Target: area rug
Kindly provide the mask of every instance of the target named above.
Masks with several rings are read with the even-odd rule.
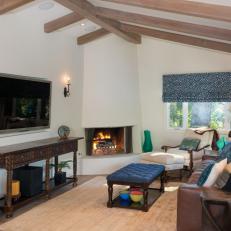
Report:
[[[107,187],[105,177],[99,176],[59,196],[39,205],[17,217],[1,225],[0,226],[0,231],[84,231],[165,231],[176,231],[176,210],[177,184],[171,183],[166,187],[166,191],[154,204],[147,213],[141,211],[116,208],[106,208],[107,194]],[[121,189],[121,186],[116,186],[115,193]]]

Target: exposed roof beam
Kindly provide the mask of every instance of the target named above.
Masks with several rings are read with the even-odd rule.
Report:
[[[77,13],[90,20],[99,25],[106,30],[111,32],[130,42],[138,44],[141,43],[141,36],[137,34],[124,32],[124,31],[120,29],[120,23],[116,21],[102,19],[96,15],[97,9],[94,5],[85,0],[54,0],[57,2]]]
[[[78,36],[77,41],[78,45],[82,45],[88,43],[104,36],[108,34],[109,34],[111,33],[106,30],[102,28],[100,29],[99,29],[95,31],[79,37]]]
[[[44,31],[47,33],[53,32],[57,30],[67,26],[71,24],[75,23],[84,19],[85,18],[76,13],[71,13],[69,14],[64,16],[56,19],[45,24],[44,27]]]
[[[187,15],[199,17],[212,19],[231,22],[231,7],[227,6],[218,5],[198,2],[185,0],[103,0],[118,3],[129,5],[137,6],[145,8],[153,9],[157,10],[170,12]]]
[[[172,20],[155,17],[144,15],[116,10],[114,10],[106,8],[98,8],[97,14],[104,17],[112,19],[115,19],[119,21],[123,21],[138,24],[157,28],[170,30],[173,31],[185,33],[195,35],[208,37],[218,39],[224,40],[231,41],[231,30],[223,29],[214,27],[195,24]]]
[[[132,13],[116,10],[105,8],[97,7],[97,15],[100,16],[120,21],[128,22],[147,26],[179,32],[194,35],[201,36],[218,39],[224,40],[231,41],[231,30],[213,27],[178,21],[149,16],[140,14]],[[44,31],[49,33],[66,26],[79,21],[84,18],[78,14],[74,13],[71,13],[67,15],[47,23],[44,26]]]
[[[220,42],[213,41],[205,39],[192,37],[191,36],[181,35],[173,33],[166,32],[152,29],[126,24],[121,24],[121,29],[131,32],[153,37],[160,39],[186,44],[210,49],[215,50],[231,53],[231,44]]]
[[[19,7],[27,3],[34,1],[35,0],[0,0],[0,14],[3,14],[9,11]]]

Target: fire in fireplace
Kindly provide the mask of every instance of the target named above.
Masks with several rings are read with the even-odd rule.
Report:
[[[132,150],[132,128],[130,127],[117,127],[115,128],[94,128],[86,129],[87,152],[87,155],[92,155],[96,156],[107,155],[117,154],[130,153]]]

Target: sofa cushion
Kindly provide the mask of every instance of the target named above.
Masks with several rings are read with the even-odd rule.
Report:
[[[184,138],[181,144],[179,149],[182,150],[190,150],[194,151],[197,150],[198,147],[200,143],[200,139],[192,138]]]

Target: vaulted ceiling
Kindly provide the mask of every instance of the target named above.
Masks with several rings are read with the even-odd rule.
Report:
[[[228,52],[231,53],[231,0],[196,0],[192,1],[180,0],[53,0],[0,0],[0,15],[13,10],[19,11],[25,8],[33,10],[40,8],[46,8],[45,6],[53,6],[47,13],[47,17],[43,19],[45,33],[56,33],[60,31],[64,32],[71,31],[77,38],[77,42],[79,45],[87,43],[111,33],[116,35],[131,43],[140,44],[142,41],[141,35],[154,37],[160,39],[177,42],[190,45]]]

